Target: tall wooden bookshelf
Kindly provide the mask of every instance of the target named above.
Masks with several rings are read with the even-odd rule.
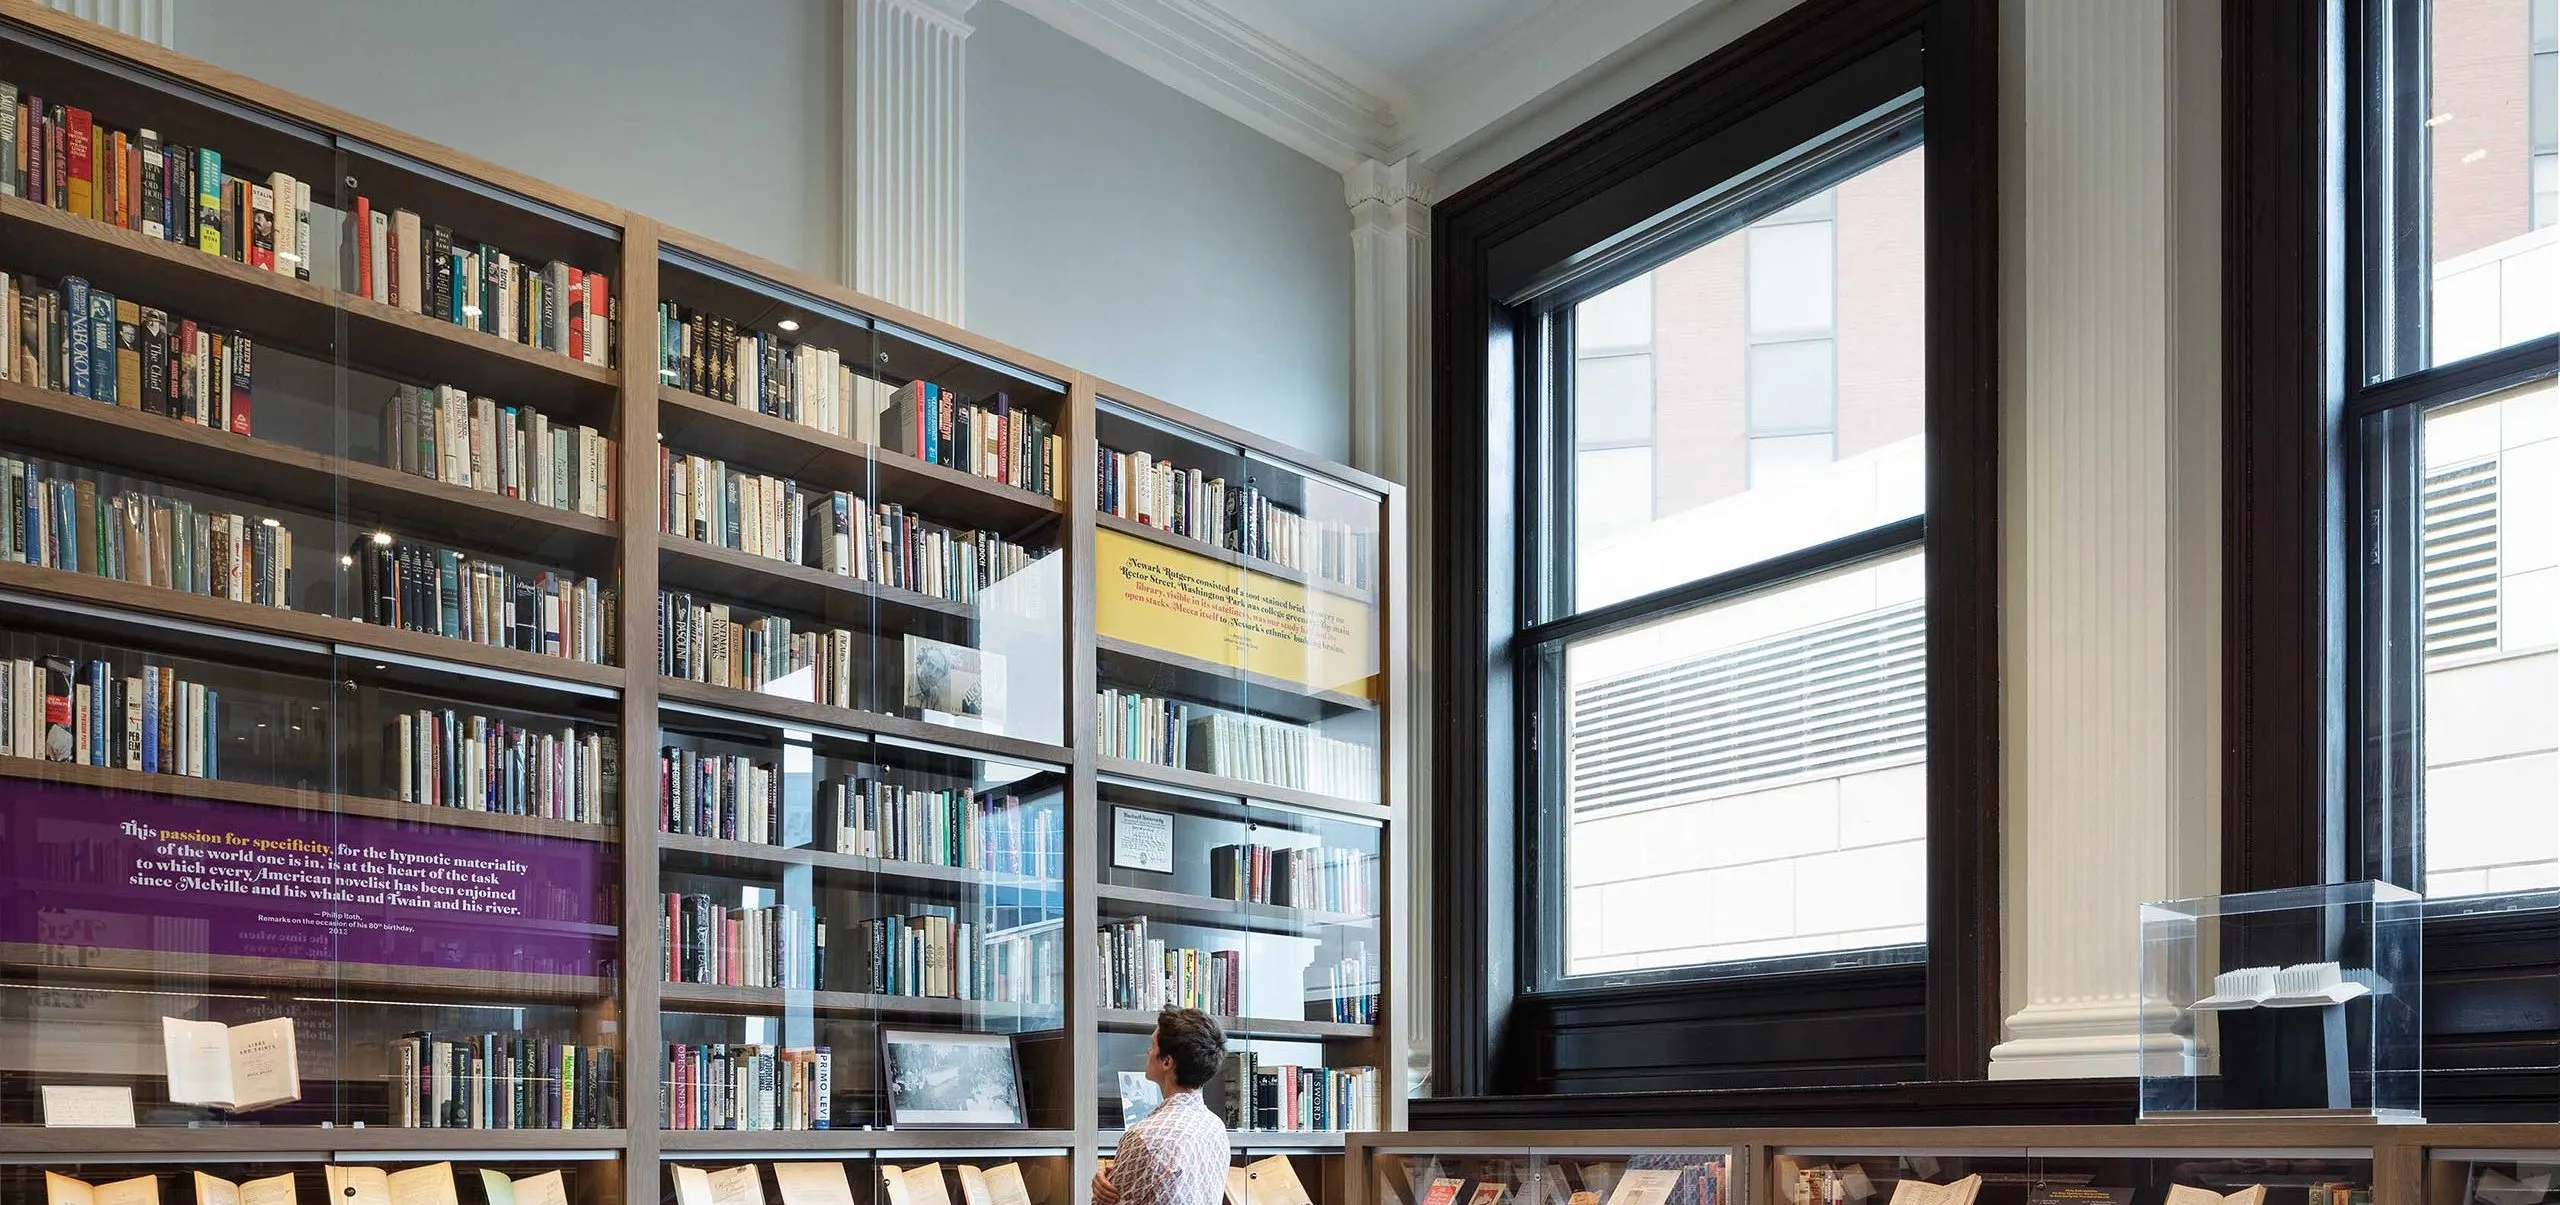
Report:
[[[1394,485],[638,215],[18,0],[0,0],[0,80],[119,132],[220,151],[227,171],[290,174],[312,193],[306,280],[20,195],[0,197],[0,272],[60,291],[67,279],[255,345],[247,435],[74,393],[63,380],[0,373],[0,454],[63,486],[69,505],[133,498],[138,548],[64,524],[132,581],[40,551],[0,563],[0,661],[60,659],[100,688],[95,758],[0,757],[0,1199],[30,1195],[47,1169],[100,1183],[146,1173],[178,1176],[217,1156],[233,1180],[292,1171],[312,1194],[328,1161],[562,1172],[581,1202],[667,1200],[673,1168],[839,1159],[864,1198],[882,1197],[881,1167],[1019,1164],[1036,1205],[1075,1203],[1122,1128],[1117,1073],[1139,1067],[1154,1004],[1107,955],[1104,929],[1144,922],[1262,1067],[1370,1068],[1376,1127],[1404,1122],[1396,953],[1406,939],[1402,631],[1404,497]],[[356,197],[536,265],[560,262],[609,279],[615,340],[581,359],[361,296]],[[989,581],[910,588],[831,571],[817,548],[767,553],[755,535],[667,530],[661,451],[792,482],[804,509],[890,509],[1005,560]],[[397,390],[440,385],[610,440],[611,506],[557,506],[400,467]],[[426,920],[376,898],[316,927],[299,902],[247,941],[230,897],[206,903],[128,878],[200,853],[215,831],[270,841],[248,865],[354,874],[397,851],[466,860],[509,900]],[[570,1092],[579,1127],[404,1126],[395,1037],[468,1042],[492,1033],[608,1052],[611,1099]],[[612,632],[611,654],[588,661],[357,620],[383,591],[374,565],[434,574],[441,549],[532,581],[593,580],[586,632]],[[829,1048],[831,1129],[680,1128],[664,1123],[670,1043]],[[889,1126],[881,1088],[883,1028],[1010,1036],[1020,1054],[1023,1127]],[[158,1017],[297,1020],[303,1100],[246,1114],[168,1102]],[[420,763],[438,715],[563,738],[560,784],[589,772],[587,797],[531,789],[488,810],[413,801],[434,787],[399,768],[401,717],[421,714],[408,759]],[[183,505],[294,541],[279,606],[152,585],[150,515]],[[661,303],[820,354],[835,394],[742,405],[662,359]],[[668,968],[665,892],[739,908],[806,908],[829,932],[825,966]],[[118,759],[106,705],[150,668],[220,696],[210,773],[143,772]],[[664,593],[820,638],[819,663],[749,682],[670,673]],[[980,471],[928,461],[843,416],[920,382],[1003,413],[1001,432],[1056,435],[983,446]],[[662,774],[771,771],[771,840],[673,831]],[[1285,1155],[1319,1201],[1345,1192],[1340,1126],[1273,1126],[1277,1095],[1234,1141],[1239,1165]],[[136,1129],[45,1126],[42,1087],[132,1087]],[[836,783],[941,816],[972,828],[865,836],[836,813]],[[1183,502],[1106,511],[1109,451],[1182,469]],[[1207,531],[1191,470],[1270,502],[1235,548]],[[862,923],[883,916],[970,954],[878,969]],[[407,866],[380,869],[373,889],[406,898],[444,880]],[[140,821],[173,853],[134,853],[123,822]],[[557,1065],[518,1076],[528,1098],[557,1086]],[[1182,749],[1130,744],[1141,717]],[[873,975],[943,973],[923,987]],[[787,987],[669,979],[771,978]]]

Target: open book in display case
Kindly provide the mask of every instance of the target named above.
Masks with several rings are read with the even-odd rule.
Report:
[[[1398,488],[596,200],[17,0],[0,0],[0,277],[0,484],[0,1150],[0,1200],[66,1194],[218,1204],[327,1196],[335,1180],[402,1200],[665,1201],[700,1187],[817,1205],[840,1168],[851,1197],[911,1205],[1067,1205],[1117,1141],[1119,1072],[1139,1070],[1170,949],[1218,964],[1236,1051],[1239,1205],[1295,1182],[1336,1202],[1344,1128],[1400,1124],[1404,1058],[1393,1004],[1403,922]],[[1165,702],[1162,750],[1104,721],[1106,698]],[[1143,453],[1162,501],[1124,512],[1122,453]],[[1149,933],[1115,969],[1107,932],[1143,920]],[[1153,994],[1110,995],[1152,953]],[[1114,815],[1140,816],[1117,864]]]

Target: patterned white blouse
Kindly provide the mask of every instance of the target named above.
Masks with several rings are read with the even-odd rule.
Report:
[[[1123,1132],[1110,1173],[1112,1186],[1118,1191],[1120,1205],[1218,1205],[1225,1192],[1230,1156],[1228,1133],[1222,1120],[1205,1106],[1199,1089],[1172,1093],[1160,1106]]]

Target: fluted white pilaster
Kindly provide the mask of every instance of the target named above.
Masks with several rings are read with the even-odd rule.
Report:
[[[1344,173],[1346,202],[1351,209],[1353,285],[1353,375],[1350,403],[1352,465],[1406,486],[1413,499],[1427,496],[1429,382],[1429,172],[1407,158],[1393,163],[1365,160]],[[1433,968],[1430,941],[1431,871],[1428,840],[1431,806],[1427,779],[1429,727],[1413,721],[1411,702],[1391,719],[1397,729],[1389,738],[1405,742],[1411,776],[1404,789],[1410,872],[1403,887],[1412,909],[1397,976],[1402,999],[1399,1022],[1406,1030],[1408,1092],[1413,1096],[1427,1092],[1430,1066]],[[1399,651],[1408,665],[1408,701],[1430,698],[1429,615],[1425,591],[1406,591],[1408,649]],[[1411,580],[1419,584],[1431,547],[1426,506],[1409,507],[1406,555]]]
[[[2218,179],[2216,6],[2209,0],[2127,0],[2062,4],[2012,0],[2004,6],[2003,442],[2006,1032],[1989,1068],[1994,1078],[2133,1075],[2144,1066],[2183,1067],[2195,1052],[2186,1038],[2141,1035],[2143,1013],[2175,1019],[2138,990],[2138,904],[2213,890],[2218,762]]]
[[[957,325],[963,318],[965,139],[965,41],[972,29],[963,19],[975,0],[844,0],[842,189],[845,280],[861,292]]]
[[[106,26],[119,32],[167,48],[174,48],[175,0],[50,0],[54,9]]]

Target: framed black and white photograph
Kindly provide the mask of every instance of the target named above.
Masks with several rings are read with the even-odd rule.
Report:
[[[891,1126],[922,1128],[1027,1128],[1028,1122],[1014,1035],[884,1026],[880,1030],[883,1071]]]

